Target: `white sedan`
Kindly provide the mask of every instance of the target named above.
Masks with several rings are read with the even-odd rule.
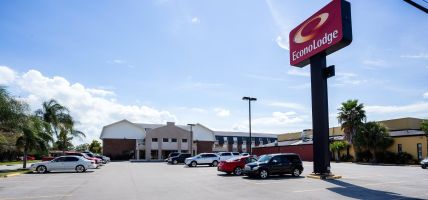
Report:
[[[50,161],[35,163],[31,165],[31,169],[39,173],[44,173],[50,171],[60,171],[73,170],[77,172],[84,172],[88,169],[92,169],[97,167],[97,166],[94,161],[88,160],[82,157],[76,156],[60,156]]]

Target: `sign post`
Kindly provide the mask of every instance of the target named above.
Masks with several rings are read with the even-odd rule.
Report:
[[[310,64],[311,78],[312,112],[313,134],[313,144],[314,166],[313,173],[319,175],[323,178],[330,174],[329,130],[327,79],[334,75],[334,66],[327,67],[326,56],[350,44],[352,40],[352,33],[350,3],[344,0],[333,0],[290,32],[290,63],[292,66],[303,67]]]

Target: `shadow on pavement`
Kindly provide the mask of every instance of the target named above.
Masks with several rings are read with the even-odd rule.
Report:
[[[41,175],[57,174],[81,174],[92,173],[95,171],[90,170],[92,171],[88,171],[81,173],[79,173],[75,171],[57,171],[44,173],[40,173],[34,172],[30,174]]]
[[[327,188],[327,190],[328,190],[343,196],[346,197],[357,199],[420,199],[418,198],[404,196],[400,194],[392,192],[371,189],[356,185],[339,180],[325,180],[325,181],[336,185],[341,187],[337,187]]]
[[[269,176],[267,179],[261,179],[257,177],[253,177],[243,176],[243,179],[254,180],[266,181],[275,180],[288,180],[301,179],[305,178],[303,176],[295,177],[294,177],[291,175],[277,175],[273,176]]]

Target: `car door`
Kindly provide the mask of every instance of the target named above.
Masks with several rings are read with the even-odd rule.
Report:
[[[63,165],[63,169],[66,170],[74,170],[77,165],[77,162],[80,160],[76,157],[66,157]]]
[[[63,166],[65,158],[66,157],[59,157],[57,158],[52,160],[49,164],[48,168],[50,168],[47,170],[63,170]]]
[[[292,164],[290,156],[284,155],[282,155],[281,158],[282,165],[281,169],[281,173],[291,173],[292,169]]]
[[[280,172],[282,167],[281,157],[279,156],[275,156],[271,158],[269,162],[269,173],[272,174],[276,174]]]

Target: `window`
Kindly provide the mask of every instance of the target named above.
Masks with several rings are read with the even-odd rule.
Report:
[[[232,154],[236,156],[239,156],[241,154],[238,152],[233,152]]]
[[[151,150],[151,159],[154,160],[158,159],[158,150]],[[156,139],[157,141],[157,138]]]
[[[422,156],[422,145],[423,144],[419,143],[417,145],[417,152],[418,160],[422,160],[423,159]]]
[[[65,157],[65,162],[75,162],[79,160],[77,157]]]
[[[397,148],[398,148],[397,152],[400,153],[402,153],[402,144],[398,144]]]
[[[169,139],[167,138],[163,138],[163,142],[169,142]]]
[[[221,156],[231,156],[231,154],[229,153],[221,153],[220,157]]]
[[[182,143],[187,143],[187,139],[182,139]]]
[[[158,142],[158,138],[152,138],[152,142]]]
[[[177,139],[176,138],[172,138],[172,142],[176,143],[177,141]]]

